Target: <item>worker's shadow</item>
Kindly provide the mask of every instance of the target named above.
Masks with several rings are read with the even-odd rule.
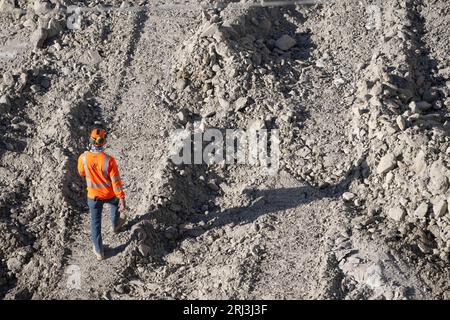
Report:
[[[261,190],[257,189],[253,190],[244,190],[244,193],[250,196],[253,200],[249,206],[232,208],[220,213],[211,214],[202,219],[197,219],[194,223],[203,220],[206,224],[205,232],[210,229],[217,228],[230,224],[243,224],[252,223],[261,216],[272,213],[281,213],[289,209],[325,198],[340,198],[347,190],[352,181],[360,178],[367,177],[370,173],[364,155],[357,163],[348,170],[341,181],[337,184],[324,187],[316,187],[309,185],[304,185],[296,187]],[[199,237],[202,233],[198,232],[194,235]]]
[[[125,251],[125,250],[133,241],[134,240],[130,237],[128,237],[128,240],[124,243],[117,246],[113,247],[106,245],[104,245],[104,251],[105,259],[108,259],[113,257]]]

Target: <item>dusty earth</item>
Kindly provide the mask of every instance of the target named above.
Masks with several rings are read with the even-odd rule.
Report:
[[[130,1],[0,0],[0,299],[449,299],[450,206],[450,97],[450,3],[444,0],[347,0],[262,6],[260,1]],[[118,160],[129,205],[126,230],[117,236],[110,232],[106,209],[103,225],[107,259],[97,263],[91,251],[88,210],[85,199],[85,182],[76,175],[76,159],[88,145],[87,135],[93,126],[103,126],[111,132],[107,151]],[[274,174],[274,163],[241,164],[233,163],[174,164],[172,157],[180,152],[179,131],[187,140],[210,129],[279,130],[279,166]]]

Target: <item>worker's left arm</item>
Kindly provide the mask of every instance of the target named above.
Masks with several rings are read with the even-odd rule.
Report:
[[[121,177],[120,176],[118,167],[115,159],[111,157],[110,156],[109,171],[109,176],[111,180],[113,189],[115,194],[117,198],[121,199],[125,199],[125,194],[123,190],[123,186]]]
[[[78,173],[81,177],[85,177],[86,175],[82,159],[82,155],[80,155],[78,159],[78,166],[77,164]]]

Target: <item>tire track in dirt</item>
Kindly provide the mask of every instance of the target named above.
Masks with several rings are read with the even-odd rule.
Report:
[[[10,110],[4,114],[9,121],[8,139],[4,140],[8,149],[2,156],[2,169],[12,172],[14,178],[8,193],[4,193],[6,202],[2,204],[2,217],[9,228],[3,235],[10,241],[18,236],[21,240],[15,242],[16,250],[4,253],[10,271],[18,280],[11,286],[15,287],[8,292],[7,298],[27,298],[40,296],[39,287],[45,288],[52,285],[52,276],[60,266],[64,250],[65,226],[71,211],[71,205],[66,197],[67,191],[71,186],[70,174],[65,174],[69,167],[70,149],[76,142],[75,136],[70,136],[78,131],[73,129],[79,117],[84,115],[84,107],[80,101],[61,101],[55,98],[55,91],[60,90],[57,82],[40,87],[35,84],[49,83],[49,77],[55,74],[50,58],[48,67],[37,67],[30,58],[31,51],[22,55],[24,62],[19,73],[11,76],[14,86],[15,97]],[[45,110],[48,105],[54,110],[53,115],[49,115]],[[61,103],[61,108],[55,105]],[[3,177],[7,179],[9,174]]]
[[[354,109],[353,119],[360,124],[352,131],[359,149],[368,151],[368,168],[375,168],[381,157],[380,150],[395,152],[400,149],[404,161],[409,164],[417,153],[421,143],[403,146],[398,143],[407,135],[397,140],[396,131],[400,133],[406,129],[420,137],[423,131],[431,129],[430,124],[438,131],[445,130],[444,126],[432,120],[427,124],[426,117],[418,114],[416,110],[411,110],[411,102],[425,102],[433,103],[435,91],[432,77],[434,61],[428,53],[424,41],[425,30],[424,19],[420,9],[421,1],[398,1],[376,2],[382,13],[382,21],[379,39],[374,47],[374,54],[358,84],[357,99]],[[379,173],[375,172],[367,181],[371,192],[364,191],[365,186],[354,186],[352,192],[362,195],[369,193],[366,199],[369,216],[354,219],[366,227],[355,232],[353,245],[363,250],[364,236],[363,230],[373,230],[372,238],[380,242],[379,247],[392,254],[391,258],[381,258],[378,264],[382,267],[385,279],[390,278],[390,283],[385,289],[384,297],[393,298],[403,297],[412,298],[432,297],[428,293],[433,291],[433,296],[440,295],[442,286],[438,284],[447,272],[434,261],[432,266],[423,259],[418,267],[418,256],[431,251],[428,246],[432,245],[432,237],[422,231],[424,226],[409,213],[411,207],[416,208],[414,201],[422,199],[417,194],[415,176],[406,178],[411,188],[405,187],[392,193],[392,189],[388,191],[381,191]],[[413,201],[408,208],[408,220],[411,219],[411,229],[405,233],[389,216],[381,223],[374,222],[381,219],[371,212],[377,205],[387,208],[398,204],[398,195],[409,197]],[[353,279],[364,282],[357,274],[357,269],[347,269]],[[380,192],[386,192],[384,198],[370,194]],[[400,230],[401,241],[396,240],[395,231]],[[401,275],[409,275],[400,281]],[[350,293],[349,298],[356,297]],[[345,263],[341,269],[346,269]]]
[[[251,297],[255,298],[263,295],[268,298],[302,299],[325,298],[343,298],[344,294],[340,285],[343,276],[337,266],[338,261],[330,244],[341,235],[351,231],[347,224],[352,215],[341,199],[352,180],[361,178],[360,170],[364,167],[362,155],[354,151],[348,128],[352,98],[358,71],[354,69],[357,64],[363,64],[371,58],[372,50],[364,41],[376,36],[365,28],[368,17],[366,11],[368,3],[349,2],[297,8],[305,18],[297,27],[297,32],[309,34],[312,50],[306,63],[293,67],[301,76],[291,90],[299,93],[292,103],[296,108],[295,112],[303,115],[295,125],[294,135],[288,144],[289,154],[283,155],[287,171],[302,182],[278,177],[276,185],[267,186],[265,203],[267,208],[255,209],[261,212],[267,210],[277,217],[273,239],[267,239],[265,246],[265,256],[260,265],[260,272],[255,275]],[[353,17],[351,24],[347,23],[349,14]]]
[[[418,120],[417,125],[422,132],[432,132],[437,138],[436,149],[447,153],[449,132],[450,128],[448,124],[450,117],[447,98],[450,92],[448,81],[450,77],[448,61],[449,54],[447,49],[448,39],[445,35],[450,33],[441,27],[450,21],[448,14],[450,5],[444,1],[434,1],[412,0],[407,2],[408,11],[410,15],[410,29],[414,35],[412,38],[415,42],[411,49],[411,57],[409,61],[415,73],[415,96],[413,100],[429,102],[432,109],[428,111],[433,120],[427,121]],[[423,253],[431,254],[419,262],[417,256],[410,260],[419,265],[417,272],[418,277],[427,285],[428,292],[432,292],[433,298],[445,299],[449,298],[449,288],[446,282],[449,276],[450,270],[448,266],[450,246],[446,245],[445,225],[435,221],[430,221],[426,231],[428,244],[435,248],[431,250],[419,244],[419,250]],[[405,248],[396,248],[406,256],[411,255],[410,251],[417,253],[417,248],[414,244],[424,239],[417,236],[421,231],[417,231],[416,236],[407,240],[411,244]],[[431,231],[439,225],[440,233]]]
[[[102,111],[104,118],[102,124],[111,129],[110,147],[108,151],[117,159],[124,183],[129,207],[128,220],[137,220],[136,215],[147,213],[145,204],[152,200],[150,196],[158,192],[149,185],[157,189],[155,176],[161,166],[161,161],[167,159],[167,137],[170,130],[173,116],[164,106],[165,103],[158,94],[164,88],[171,55],[175,49],[174,43],[181,41],[185,37],[186,29],[196,23],[193,15],[190,20],[182,17],[179,27],[175,29],[169,19],[177,19],[177,13],[167,11],[156,17],[145,13],[136,13],[129,24],[118,17],[110,34],[111,39],[127,24],[131,35],[126,45],[124,62],[114,70],[101,70],[101,82],[105,85],[97,93],[95,100]],[[105,207],[103,223],[104,242],[110,249],[106,260],[98,262],[94,259],[89,238],[89,218],[86,213],[81,221],[82,234],[76,236],[72,245],[72,254],[69,260],[70,265],[79,266],[81,273],[81,290],[66,290],[62,287],[57,296],[65,298],[110,298],[117,294],[113,289],[115,283],[124,277],[123,271],[136,263],[134,257],[137,253],[133,241],[136,227],[114,237],[109,230],[108,211]],[[109,62],[113,64],[117,57],[111,55]],[[116,70],[123,70],[118,79]],[[143,212],[139,209],[145,208]],[[133,222],[128,226],[132,227]]]

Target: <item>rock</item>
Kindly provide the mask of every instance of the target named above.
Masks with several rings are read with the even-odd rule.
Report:
[[[18,259],[13,257],[13,258],[8,259],[6,264],[8,269],[15,273],[19,271],[21,271],[20,270],[22,266],[22,262]]]
[[[176,239],[178,235],[178,231],[175,227],[171,226],[165,230],[164,235],[167,239],[172,240]]]
[[[141,255],[145,257],[147,257],[149,255],[151,248],[147,245],[143,243],[141,243],[140,245],[139,243],[138,249]]]
[[[420,174],[419,175],[423,173],[427,167],[427,164],[425,160],[426,155],[424,151],[422,150],[420,150],[417,154],[414,160],[414,164],[413,164],[412,168],[416,174]]]
[[[131,231],[132,236],[136,238],[139,242],[145,241],[146,237],[147,239],[147,234],[143,228],[141,226],[137,225],[138,226],[134,226]]]
[[[434,201],[433,206],[433,213],[436,218],[437,218],[441,217],[445,215],[447,211],[447,207],[448,205],[446,200],[442,199],[438,199]]]
[[[32,18],[30,18],[26,20],[23,24],[23,26],[29,29],[34,30],[35,30],[37,26],[35,22]]]
[[[414,101],[409,104],[409,108],[411,109],[412,113],[421,113],[430,109],[432,106],[431,104],[425,101],[417,101],[419,102]]]
[[[30,39],[31,43],[35,49],[37,49],[42,48],[44,43],[47,38],[48,35],[46,29],[42,28],[43,27],[38,27],[31,35]]]
[[[350,256],[350,257],[346,259],[346,263],[352,264],[356,266],[357,265],[362,264],[360,263],[364,260],[360,257],[356,256]]]
[[[184,78],[179,78],[175,83],[173,87],[176,90],[182,91],[187,85],[187,80]]]
[[[3,84],[8,87],[10,87],[14,85],[14,79],[13,75],[9,72],[5,72],[3,75]]]
[[[444,105],[448,108],[450,108],[450,98],[446,98],[444,101]]]
[[[414,212],[414,216],[418,217],[419,218],[424,218],[427,214],[429,206],[428,203],[424,202],[422,202],[416,209]]]
[[[277,41],[276,39],[275,46],[278,48],[284,51],[286,51],[296,45],[296,40],[291,37],[288,35],[282,35]]]
[[[428,186],[428,188],[431,192],[436,193],[445,193],[448,189],[448,179],[446,175],[447,171],[446,167],[445,166],[441,160],[437,160],[439,161],[432,162],[434,163],[431,165],[429,173],[430,179]]]
[[[387,213],[388,217],[398,222],[402,221],[405,215],[405,210],[401,207],[392,207],[394,208],[390,208]]]
[[[342,78],[338,77],[339,78],[335,78],[333,81],[335,85],[335,86],[339,87],[344,85],[345,83],[346,85],[346,81]]]
[[[188,111],[185,109],[181,110],[181,111],[177,113],[177,117],[179,120],[181,124],[186,124],[188,121]]]
[[[15,9],[15,5],[14,0],[1,0],[0,3],[0,12],[9,12]]]
[[[33,9],[36,14],[39,15],[44,15],[48,13],[51,9],[51,8],[50,4],[47,1],[37,0],[34,3]]]
[[[434,224],[435,225],[430,225],[429,224],[428,229],[432,235],[436,238],[440,238],[441,237],[440,233],[440,229],[439,226],[438,226]]]
[[[182,265],[186,263],[186,257],[179,251],[174,251],[165,257],[166,262],[173,265]]]
[[[55,42],[53,45],[53,49],[54,47],[56,51],[60,51],[62,48],[61,44],[59,42]],[[63,72],[64,74],[64,71]]]
[[[257,232],[261,229],[261,225],[255,222],[251,227],[251,231],[256,233]]]
[[[325,60],[326,59],[320,59],[316,60],[316,64],[315,62],[316,67],[321,68],[325,68],[325,67],[327,64]]]
[[[97,65],[102,61],[102,57],[101,56],[97,50],[88,50],[84,53],[83,58],[83,62],[88,65],[93,66]]]
[[[31,91],[34,93],[40,91],[41,89],[38,85],[34,84],[30,86]]]
[[[217,33],[219,32],[219,26],[217,24],[213,24],[208,27],[202,32],[201,37],[212,37]]]
[[[355,198],[355,194],[354,194],[350,192],[345,192],[342,197],[344,197],[342,198],[346,201],[350,201],[354,199]]]
[[[377,168],[377,173],[381,175],[382,175],[388,172],[394,168],[395,168],[396,164],[396,159],[394,155],[395,154],[389,153],[387,154],[381,158]]]
[[[123,294],[127,293],[127,290],[129,293],[129,289],[126,285],[122,284],[118,284],[120,285],[115,286],[114,289],[118,294]]]
[[[291,123],[293,121],[294,117],[294,113],[292,111],[288,111],[288,112],[281,114],[282,115],[278,118],[282,121],[286,123]],[[309,153],[310,153],[309,149],[308,148],[304,148],[304,152]],[[306,150],[307,149],[309,150]]]
[[[438,74],[446,80],[449,80],[450,78],[450,67],[447,67],[443,69],[440,69],[438,73],[440,73]]]
[[[354,201],[354,205],[357,207],[359,207],[363,205],[363,201],[360,199],[355,199]]]
[[[62,22],[54,18],[53,18],[49,21],[47,31],[47,38],[55,37],[63,31],[65,26]]]
[[[223,109],[227,110],[229,108],[230,104],[226,99],[219,97],[218,100],[219,104]]]
[[[216,181],[209,181],[211,182],[207,182],[209,183],[207,184],[210,189],[214,191],[219,191],[220,189],[221,188],[217,185]]]
[[[396,122],[400,130],[403,131],[406,129],[406,121],[404,117],[400,115],[396,118]]]
[[[26,73],[21,73],[19,79],[19,83],[24,86],[28,83],[29,79],[28,74]]]
[[[215,50],[217,53],[219,55],[224,58],[229,58],[231,55],[230,49],[228,47],[224,42],[221,42],[217,44],[216,43]]]
[[[121,9],[128,8],[132,5],[127,1],[123,1],[120,6]]]
[[[241,97],[235,101],[235,109],[236,111],[240,111],[244,109],[246,106],[248,102],[248,98],[246,97]]]
[[[11,101],[9,97],[10,96],[4,95],[0,97],[0,112],[6,112],[10,110],[11,106]]]
[[[432,251],[430,247],[426,244],[422,242],[419,241],[418,244],[419,249],[424,253],[426,254],[431,252]]]

